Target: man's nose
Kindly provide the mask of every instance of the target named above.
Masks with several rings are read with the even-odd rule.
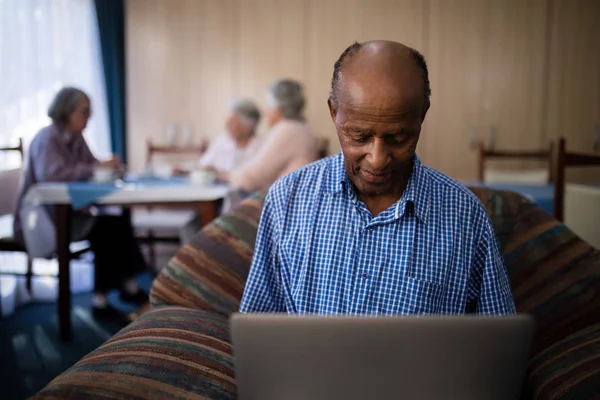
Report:
[[[385,169],[388,165],[390,159],[390,155],[386,146],[385,141],[379,138],[375,138],[372,142],[367,156],[367,160],[371,166],[372,169],[376,171],[381,171]]]

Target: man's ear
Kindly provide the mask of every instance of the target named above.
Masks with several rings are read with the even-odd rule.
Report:
[[[331,118],[335,126],[336,120],[336,118],[337,110],[331,98],[328,98],[327,102],[329,109]]]

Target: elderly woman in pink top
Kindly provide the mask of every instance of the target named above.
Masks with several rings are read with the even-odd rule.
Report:
[[[279,178],[317,160],[318,156],[319,141],[314,135],[304,120],[303,112],[305,104],[303,89],[300,83],[290,80],[282,80],[276,82],[269,87],[267,94],[267,106],[264,112],[266,121],[270,129],[263,138],[257,151],[230,172],[222,170],[217,170],[217,176],[220,181],[230,183],[232,190],[225,199],[223,209],[225,211],[233,207],[246,196],[257,190],[268,188]],[[182,230],[180,234],[182,242],[188,242],[191,238],[202,226],[201,218],[197,216],[190,221]]]
[[[292,80],[280,80],[270,86],[267,93],[267,106],[264,112],[265,118],[270,129],[265,136],[256,154],[248,160],[228,174],[220,174],[219,178],[230,183],[232,188],[246,193],[270,187],[277,179],[310,163],[317,160],[319,142],[304,120],[303,112],[305,104],[304,92],[301,84]]]

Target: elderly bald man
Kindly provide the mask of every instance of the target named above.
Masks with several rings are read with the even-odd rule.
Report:
[[[328,106],[342,149],[341,153],[299,170],[277,181],[266,197],[255,248],[255,253],[241,305],[241,312],[276,312],[332,314],[513,314],[515,309],[506,270],[492,225],[483,206],[471,192],[459,183],[422,164],[415,152],[424,119],[430,106],[430,88],[426,63],[420,53],[399,43],[384,40],[353,44],[346,49],[335,64]]]

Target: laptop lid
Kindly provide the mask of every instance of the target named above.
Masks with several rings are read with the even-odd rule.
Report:
[[[533,318],[523,315],[495,317],[463,316],[383,317],[313,316],[298,316],[283,314],[234,314],[230,320],[234,353],[238,395],[241,400],[298,399],[377,399],[381,398],[430,399],[479,399],[497,400],[518,399],[526,369],[534,326]]]

